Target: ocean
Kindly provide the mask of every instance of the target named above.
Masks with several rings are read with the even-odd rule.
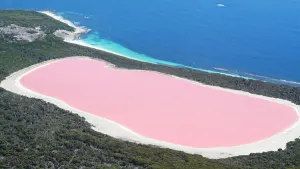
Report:
[[[0,9],[52,10],[78,25],[93,29],[90,33],[82,36],[81,39],[87,43],[104,48],[141,61],[183,67],[189,67],[206,71],[224,73],[278,83],[300,86],[300,30],[300,0],[205,0],[191,0],[187,1],[177,0],[129,0],[125,1],[115,0],[104,1],[100,0],[87,0],[83,1],[59,0],[44,1],[36,0],[1,0]]]

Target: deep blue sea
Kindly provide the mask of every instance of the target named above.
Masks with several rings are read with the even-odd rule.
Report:
[[[195,68],[232,74],[279,83],[286,83],[300,86],[300,0],[189,0],[185,1],[179,0],[129,0],[125,1],[119,0],[82,0],[78,1],[70,0],[53,0],[49,1],[33,0],[1,0],[0,5],[1,9],[53,10],[57,13],[79,25],[93,29],[90,33],[81,37],[86,42],[136,59],[155,63],[168,64],[175,66],[186,66]]]

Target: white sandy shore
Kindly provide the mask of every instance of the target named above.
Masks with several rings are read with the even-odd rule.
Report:
[[[56,31],[59,32],[63,32],[68,34],[68,36],[62,37],[66,40],[70,41],[78,39],[81,34],[84,34],[90,31],[91,30],[84,27],[80,27],[75,25],[70,21],[67,20],[62,17],[57,15],[50,11],[39,11],[39,12],[47,15],[53,18],[54,19],[64,23],[68,25],[69,26],[74,28],[74,32],[65,31],[61,30]]]
[[[95,49],[99,50],[116,55],[134,60],[140,61],[140,60],[126,56],[103,48],[91,45],[79,39],[80,34],[84,34],[90,31],[91,30],[83,27],[81,27],[77,26],[70,21],[65,19],[62,17],[50,11],[39,11],[39,12],[47,15],[53,18],[70,26],[74,28],[75,30],[74,32],[62,31],[69,34],[69,36],[60,37],[64,38],[64,41],[70,43],[80,45],[86,47]],[[60,32],[63,30],[60,30],[56,32]]]
[[[1,82],[0,86],[7,90],[20,95],[41,99],[54,104],[63,109],[68,110],[85,118],[90,123],[95,126],[92,128],[97,131],[111,136],[117,138],[134,142],[158,146],[164,148],[168,148],[194,154],[199,154],[209,158],[222,158],[243,155],[247,155],[251,153],[256,153],[268,151],[275,151],[280,148],[284,149],[287,142],[292,141],[300,136],[300,119],[292,127],[269,138],[261,141],[245,145],[230,147],[206,148],[196,148],[174,144],[145,137],[128,129],[117,123],[104,118],[102,118],[74,108],[60,100],[37,93],[27,89],[20,84],[19,80],[25,75],[39,68],[47,65],[58,60],[51,60],[35,65],[31,66],[14,73]],[[300,118],[300,108],[299,106],[285,100],[256,95],[245,92],[206,85],[189,80],[172,76],[181,80],[185,80],[203,86],[219,90],[232,92],[238,94],[259,98],[290,106],[294,108],[297,112]],[[92,59],[88,57],[71,57],[73,58]],[[113,64],[108,64],[108,67],[115,68]],[[131,70],[121,69],[124,71],[139,71],[137,70]]]
[[[70,26],[74,28],[76,30],[73,32],[71,32],[63,30],[59,30],[54,33],[57,36],[63,38],[65,42],[82,46],[94,49],[103,51],[108,53],[127,58],[133,60],[144,62],[146,61],[139,59],[131,57],[118,53],[102,48],[101,47],[92,45],[87,43],[82,40],[79,39],[80,35],[88,33],[91,30],[84,27],[81,27],[77,26],[70,21],[65,19],[61,16],[57,15],[54,13],[50,11],[39,11],[39,12],[47,15],[61,22],[65,23]],[[228,73],[220,72],[214,72],[207,70],[203,70],[201,71],[207,72],[220,74],[228,76],[237,77],[248,79],[253,79],[251,78],[242,76]],[[180,66],[179,64],[168,62],[170,63],[164,62],[167,63],[163,65],[170,66]],[[150,63],[154,64],[153,62]]]
[[[74,28],[75,30],[74,32],[70,32],[62,30],[59,30],[55,33],[54,34],[58,36],[63,38],[65,42],[66,42],[79,45],[86,47],[103,51],[109,53],[119,56],[134,60],[145,62],[141,60],[124,55],[96,46],[91,45],[87,43],[82,40],[79,39],[80,35],[88,33],[91,30],[84,27],[77,26],[70,21],[65,19],[61,16],[57,15],[54,13],[50,11],[37,11],[39,12],[47,15],[61,22],[65,23],[70,26]],[[228,76],[238,77],[247,79],[251,79],[256,80],[253,78],[251,78],[254,75],[249,74],[251,77],[248,77],[244,76],[227,73],[221,72],[213,72],[206,70],[200,70],[206,72],[207,72],[220,74]],[[279,79],[273,79],[271,80],[280,81],[289,84],[300,85],[300,83],[298,82],[290,81]],[[172,62],[167,64],[172,66]],[[63,35],[61,34],[66,34],[65,33],[69,35]],[[266,78],[270,78],[268,77],[263,77]],[[255,75],[254,76],[258,76],[259,75]],[[218,69],[219,68],[215,69],[218,70]],[[223,71],[225,70],[224,68]]]

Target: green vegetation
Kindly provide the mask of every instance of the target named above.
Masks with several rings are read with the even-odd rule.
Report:
[[[212,168],[293,168],[300,167],[300,139],[296,140],[287,144],[287,149],[275,152],[269,152],[219,160],[210,160],[199,155],[192,155],[177,151],[132,143],[115,139],[92,130],[90,125],[83,118],[43,101],[17,95],[0,88],[0,168],[160,168],[164,169],[171,168],[187,169]],[[138,62],[99,51],[66,43],[60,39],[50,34],[58,29],[73,29],[40,13],[27,11],[0,11],[0,26],[15,24],[20,26],[33,27],[39,26],[49,34],[43,39],[31,43],[20,41],[9,41],[10,36],[0,35],[0,81],[12,73],[28,66],[51,59],[72,56],[89,56],[105,60],[118,66],[130,69],[156,70],[162,72],[199,81],[208,84],[231,88],[290,100],[300,105],[300,89],[292,87],[278,85],[256,81],[224,76],[216,74],[210,74],[194,70],[177,68]]]
[[[248,156],[242,156],[221,160],[220,161],[230,164],[236,164],[246,166],[250,166],[253,168],[300,168],[300,139],[297,139],[293,142],[289,142],[286,146],[286,150],[281,150],[280,148],[277,152],[273,152],[259,153],[251,154]]]
[[[211,160],[195,155],[189,155],[184,153],[171,150],[140,145],[118,140],[92,130],[87,122],[82,118],[67,111],[65,111],[53,105],[40,100],[23,97],[0,89],[0,168],[8,168],[12,167],[19,168],[52,168],[72,168],[87,167],[104,168],[109,166],[117,168],[132,168],[136,167],[143,168],[196,168],[219,168],[221,167],[234,168],[229,165],[224,165],[217,161]]]
[[[1,10],[0,13],[0,27],[8,26],[9,25],[13,24],[17,24],[18,26],[35,28],[36,27],[40,26],[41,29],[46,33],[53,33],[55,30],[62,29],[70,31],[73,31],[74,29],[65,24],[51,18],[45,15],[37,14],[36,12],[32,11],[23,11],[19,10],[19,11]]]

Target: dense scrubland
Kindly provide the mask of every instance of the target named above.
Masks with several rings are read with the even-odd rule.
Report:
[[[92,130],[90,125],[83,118],[64,110],[44,101],[17,95],[0,88],[0,168],[164,168],[194,169],[204,168],[300,168],[300,139],[296,140],[287,144],[287,149],[270,152],[217,160],[211,160],[198,155],[192,155],[172,150],[132,143],[116,139]],[[51,34],[58,29],[73,30],[68,26],[40,13],[29,11],[0,11],[0,28],[12,24],[26,27],[35,27],[39,26],[48,34],[44,38],[31,43],[13,40],[12,36],[5,35],[0,33],[0,82],[12,73],[28,66],[51,59],[73,56],[88,56],[104,60],[123,68],[132,69],[152,70],[187,78],[207,84],[245,91],[288,100],[300,105],[300,88],[273,84],[259,81],[249,80],[209,73],[183,68],[177,68],[134,61],[104,52],[66,43]]]

